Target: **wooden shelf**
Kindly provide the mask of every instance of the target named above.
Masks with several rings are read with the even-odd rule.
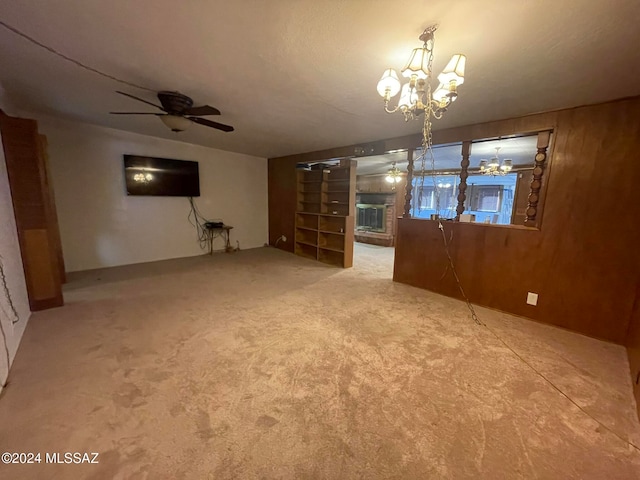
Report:
[[[342,253],[345,251],[342,249],[335,248],[324,246],[319,246],[320,249],[334,252],[338,252]]]
[[[341,166],[322,170],[298,172],[298,211],[296,212],[295,253],[301,256],[344,268],[352,267],[353,261],[354,223],[356,174],[356,162],[352,160],[342,160]],[[309,190],[309,184],[318,185],[318,189]]]
[[[296,241],[297,244],[306,245],[316,247],[318,246],[315,243],[303,241],[297,240]]]

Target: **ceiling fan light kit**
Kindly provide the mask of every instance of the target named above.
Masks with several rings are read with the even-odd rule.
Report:
[[[186,130],[192,123],[196,123],[205,126],[227,132],[235,131],[233,127],[203,118],[200,116],[215,115],[219,115],[222,113],[217,109],[208,105],[193,107],[193,100],[189,97],[179,92],[165,91],[161,91],[157,93],[161,106],[127,93],[119,91],[117,93],[147,104],[159,109],[165,113],[141,112],[110,112],[111,114],[126,115],[153,115],[158,116],[163,123],[174,132],[180,132]]]
[[[160,115],[159,117],[162,122],[169,128],[174,132],[180,132],[186,130],[190,126],[192,122],[188,118],[180,116],[168,114],[166,115]]]

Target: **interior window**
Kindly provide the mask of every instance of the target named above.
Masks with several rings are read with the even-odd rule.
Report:
[[[475,140],[470,143],[469,165],[467,171],[463,221],[509,225],[524,225],[526,218],[534,172],[538,141],[538,133],[494,139]],[[432,147],[433,157],[430,152],[423,156],[419,148],[414,153],[414,171],[412,183],[411,216],[415,218],[428,218],[455,219],[458,215],[460,185],[462,181],[462,169],[461,164],[463,148],[463,143],[447,144]]]
[[[433,159],[429,153],[423,156],[420,149],[414,150],[414,170],[412,184],[412,190],[411,215],[415,218],[424,218],[428,219],[437,214],[442,218],[455,218],[456,213],[458,189],[460,181],[460,164],[462,143],[456,143],[447,145],[437,145],[432,148]]]

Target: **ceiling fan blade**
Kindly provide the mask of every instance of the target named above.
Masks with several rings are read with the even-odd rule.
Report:
[[[154,116],[165,115],[163,114],[157,113],[143,112],[109,112],[110,114],[123,115],[156,115]]]
[[[219,115],[222,113],[217,109],[208,105],[193,107],[184,112],[185,114],[190,115],[202,116],[211,115]]]
[[[156,105],[155,104],[127,93],[121,91],[117,91],[115,92],[122,95],[136,100],[147,104],[155,107],[163,111],[165,111],[163,107]]]
[[[225,132],[230,132],[234,131],[234,127],[227,125],[215,122],[205,119],[197,117],[185,117],[192,121],[199,124],[224,131]]]

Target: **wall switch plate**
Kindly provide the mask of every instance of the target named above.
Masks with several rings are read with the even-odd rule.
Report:
[[[538,295],[537,293],[529,292],[528,291],[526,303],[529,305],[536,306],[538,301]]]

